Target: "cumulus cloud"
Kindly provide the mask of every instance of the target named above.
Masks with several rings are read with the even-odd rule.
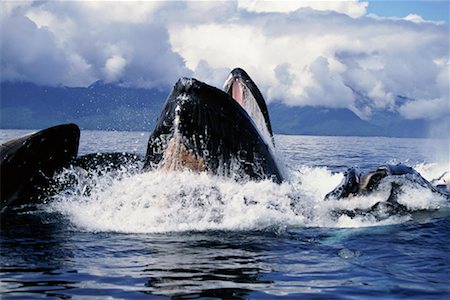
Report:
[[[108,81],[114,81],[118,79],[122,73],[127,62],[126,61],[122,56],[118,55],[113,56],[107,60],[104,68],[107,80]]]
[[[418,15],[411,14],[404,18],[382,18],[367,14],[367,1],[202,1],[92,2],[1,2],[1,80],[25,80],[40,84],[77,86],[88,85],[97,80],[150,88],[171,86],[180,76],[192,76],[220,87],[232,67],[240,66],[247,70],[269,101],[279,100],[291,105],[312,105],[351,109],[361,117],[368,118],[376,110],[396,111],[406,118],[438,118],[450,113],[448,105],[449,32],[448,24],[427,21]],[[407,100],[398,101],[398,95]]]
[[[125,85],[153,88],[164,87],[183,75],[190,75],[191,71],[185,67],[182,56],[172,51],[167,28],[155,19],[156,12],[164,8],[165,2],[90,2],[86,1],[76,2],[51,2],[34,2],[28,5],[18,5],[2,10],[1,28],[2,32],[1,55],[1,68],[2,80],[21,80],[50,85],[85,86],[99,80],[109,82],[118,81]]]
[[[369,118],[373,111],[386,109],[393,111],[400,109],[395,97],[401,96],[411,99],[448,99],[442,88],[441,72],[448,72],[448,67],[435,61],[448,59],[448,28],[437,24],[411,22],[407,20],[376,19],[367,17],[354,18],[342,13],[320,13],[310,10],[295,10],[291,13],[247,14],[229,23],[196,24],[170,31],[171,42],[173,49],[182,55],[188,67],[194,70],[200,61],[207,61],[211,67],[216,68],[239,65],[248,70],[262,88],[269,101],[280,99],[291,105],[315,105],[350,108],[362,117]],[[363,96],[364,104],[354,92]],[[371,102],[364,101],[370,97]]]

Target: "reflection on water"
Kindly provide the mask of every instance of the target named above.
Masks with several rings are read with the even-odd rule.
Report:
[[[8,295],[20,298],[29,293],[44,293],[48,295],[58,295],[57,291],[70,289],[77,283],[72,274],[78,271],[71,269],[73,261],[72,245],[66,241],[66,233],[61,229],[68,225],[63,222],[55,223],[51,216],[44,214],[19,214],[11,213],[2,214],[1,225],[1,238],[2,262],[1,266],[2,292]]]
[[[275,296],[334,298],[339,295],[383,297],[389,295],[419,297],[424,295],[440,297],[449,292],[448,287],[449,279],[443,275],[449,265],[449,250],[448,235],[444,229],[450,225],[448,217],[429,223],[354,229],[294,228],[281,231],[228,232],[220,231],[150,234],[87,233],[71,230],[69,225],[62,225],[58,216],[30,214],[12,218],[2,224],[2,253],[1,286],[3,295],[20,298],[34,294],[61,298],[106,295],[119,298],[140,298],[144,294],[165,297],[186,298],[209,297],[226,299],[271,298]]]
[[[194,233],[188,235],[173,237],[163,242],[157,252],[164,256],[151,256],[146,258],[147,263],[142,273],[148,277],[146,293],[167,294],[195,294],[205,296],[218,296],[225,297],[233,295],[243,297],[247,291],[269,289],[273,281],[264,278],[264,274],[272,271],[265,261],[264,255],[267,251],[260,243],[262,236],[257,234],[258,241],[238,234],[234,237],[230,234],[217,232],[204,234]]]

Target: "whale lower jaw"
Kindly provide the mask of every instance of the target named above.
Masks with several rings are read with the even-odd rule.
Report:
[[[188,149],[184,143],[182,142],[182,138],[179,136],[175,136],[168,142],[166,150],[164,154],[164,157],[158,165],[158,169],[166,171],[191,170],[197,172],[202,172],[206,170],[205,159],[201,156],[195,153],[192,149]]]

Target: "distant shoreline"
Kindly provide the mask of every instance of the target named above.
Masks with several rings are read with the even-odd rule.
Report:
[[[450,137],[410,137],[400,136],[366,135],[330,135],[308,134],[297,134],[279,133],[275,132],[274,135],[277,136],[298,136],[313,137],[336,138],[353,138],[351,137],[360,138],[387,138],[412,139],[435,140],[450,140]],[[81,131],[96,132],[122,132],[145,133],[151,133],[151,131],[141,130],[128,130],[106,129],[85,129],[81,128]],[[48,127],[42,128],[4,128],[0,127],[0,131],[22,131],[33,132],[45,129]]]

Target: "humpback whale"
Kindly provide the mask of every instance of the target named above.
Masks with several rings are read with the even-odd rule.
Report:
[[[77,125],[73,124],[66,124],[52,127],[47,129],[8,141],[0,145],[1,208],[1,210],[8,206],[29,203],[35,200],[45,189],[49,184],[55,172],[68,165],[77,157],[78,150],[80,131]]]
[[[333,190],[325,196],[325,200],[336,199],[342,199],[360,195],[367,195],[377,191],[384,181],[390,190],[388,198],[384,201],[379,201],[367,210],[358,209],[354,211],[342,211],[334,212],[338,215],[345,214],[352,216],[359,214],[363,214],[370,213],[379,219],[390,215],[399,214],[404,214],[410,212],[406,206],[396,201],[402,192],[402,186],[407,183],[425,188],[431,191],[437,195],[442,196],[450,200],[450,190],[447,185],[441,184],[438,178],[431,183],[421,176],[416,170],[409,166],[400,163],[396,165],[388,164],[379,166],[376,170],[363,173],[358,169],[353,167],[347,170],[341,183]]]
[[[416,170],[409,166],[400,163],[396,165],[388,164],[380,166],[375,170],[364,173],[353,167],[345,172],[343,181],[332,191],[325,196],[325,199],[333,198],[338,199],[346,198],[350,196],[369,194],[377,189],[383,179],[387,177],[401,177],[427,188],[436,193],[448,196],[448,192],[444,186],[432,184],[420,175]]]
[[[154,130],[149,139],[144,169],[156,168],[175,169],[187,168],[198,171],[208,171],[215,174],[245,177],[252,179],[262,179],[269,178],[279,183],[284,179],[272,154],[273,148],[261,135],[261,130],[255,124],[254,120],[247,112],[242,104],[241,100],[252,101],[247,98],[239,97],[237,101],[227,93],[223,91],[192,78],[182,78],[175,85],[165,104]]]

